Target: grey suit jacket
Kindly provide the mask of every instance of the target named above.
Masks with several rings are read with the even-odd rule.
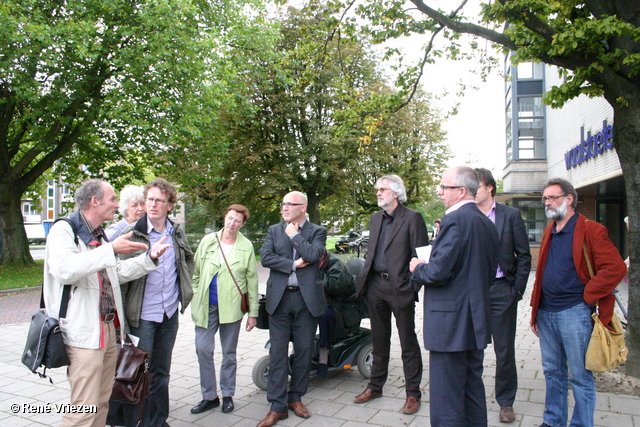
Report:
[[[296,274],[301,293],[308,309],[313,316],[320,317],[326,309],[326,305],[323,288],[322,277],[317,264],[325,250],[327,230],[306,220],[300,233],[291,238],[285,233],[287,222],[282,222],[269,228],[265,241],[261,249],[261,264],[265,267],[270,269],[270,274],[267,282],[266,301],[266,309],[269,314],[273,314],[281,300],[288,282],[289,277],[293,269],[293,248],[295,247],[298,256],[310,264],[305,267],[296,270]]]
[[[410,281],[411,274],[409,270],[410,259],[415,255],[415,248],[428,245],[429,243],[427,228],[421,214],[400,204],[396,209],[393,223],[385,249],[385,257],[391,285],[393,286],[398,303],[402,306],[406,306],[417,301],[417,295]],[[356,294],[358,299],[362,299],[366,293],[368,279],[373,270],[372,265],[375,254],[382,222],[384,210],[381,210],[372,215],[370,223],[370,232],[368,252],[363,269],[356,279]]]
[[[498,234],[499,240],[498,263],[506,278],[511,285],[515,287],[521,297],[525,291],[531,267],[531,257],[529,243],[525,225],[519,210],[512,207],[496,203],[496,219],[495,224]]]
[[[484,349],[491,341],[491,315],[489,297],[489,287],[495,279],[497,264],[498,238],[495,225],[480,211],[474,203],[468,203],[445,215],[442,221],[440,233],[434,243],[429,264],[419,264],[411,276],[417,290],[424,285],[424,322],[423,326],[425,347],[429,351],[448,352],[455,352]]]

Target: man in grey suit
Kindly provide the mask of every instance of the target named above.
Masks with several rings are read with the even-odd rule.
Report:
[[[400,204],[407,201],[405,187],[401,178],[396,175],[386,175],[379,179],[376,186],[378,205],[383,209],[373,215],[370,222],[370,242],[368,254],[362,271],[356,280],[356,292],[358,299],[367,298],[368,308],[371,324],[373,347],[373,357],[370,381],[365,390],[354,398],[354,403],[363,403],[382,396],[382,389],[387,379],[390,355],[391,315],[395,317],[401,346],[406,392],[406,400],[401,412],[411,414],[419,410],[421,399],[420,385],[423,367],[420,347],[415,331],[415,305],[417,294],[410,281],[409,263],[415,254],[415,248],[428,245],[428,235],[425,223],[420,213]]]
[[[267,398],[271,405],[270,411],[257,427],[268,427],[273,425],[279,420],[288,418],[288,409],[292,409],[296,415],[306,419],[312,415],[301,402],[301,398],[307,391],[311,362],[313,354],[315,334],[319,318],[326,309],[321,272],[317,266],[325,251],[327,230],[306,220],[307,198],[303,193],[295,191],[287,194],[280,205],[284,221],[270,227],[261,250],[261,264],[270,270],[266,293],[266,309],[269,314],[270,354],[270,365],[267,386]],[[294,353],[291,380],[287,392],[288,368],[288,350],[290,337],[293,342]]]
[[[479,184],[474,170],[466,165],[448,169],[443,176],[438,193],[446,208],[446,214],[442,220],[440,232],[434,243],[429,262],[413,258],[410,267],[416,291],[424,286],[424,309],[423,328],[425,348],[430,351],[429,371],[430,375],[430,420],[432,426],[457,426],[480,427],[487,426],[486,396],[482,379],[484,350],[491,340],[491,313],[489,299],[489,288],[494,281],[497,264],[498,238],[496,228],[488,218],[479,210],[474,201]]]
[[[500,408],[499,422],[514,422],[516,418],[513,408],[518,383],[515,353],[515,343],[517,319],[517,306],[524,293],[531,267],[531,254],[525,225],[519,210],[496,202],[494,198],[496,191],[496,184],[491,172],[483,168],[476,168],[475,171],[479,181],[479,187],[475,201],[479,209],[495,224],[499,236],[498,266],[494,282],[490,288],[490,301],[492,317],[492,334],[494,350],[496,355],[495,395]]]

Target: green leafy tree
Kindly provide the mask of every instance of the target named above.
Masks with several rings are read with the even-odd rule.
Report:
[[[274,42],[275,51],[245,59],[252,64],[251,72],[246,73],[246,94],[255,113],[250,116],[232,116],[224,111],[219,120],[228,126],[226,139],[232,150],[220,160],[224,165],[215,178],[192,189],[214,206],[239,202],[269,214],[274,222],[278,220],[278,203],[285,192],[296,189],[305,192],[309,198],[309,213],[311,221],[320,222],[320,207],[324,211],[323,218],[332,221],[344,217],[344,204],[349,203],[349,210],[357,209],[356,216],[377,206],[372,189],[376,178],[388,172],[396,172],[404,176],[410,186],[410,194],[418,201],[422,184],[431,183],[432,177],[439,169],[430,166],[443,164],[447,151],[442,143],[443,133],[439,128],[439,113],[431,109],[428,98],[422,94],[415,104],[394,114],[402,100],[402,95],[384,84],[376,57],[369,49],[366,41],[352,28],[340,29],[336,14],[336,4],[313,2],[303,9],[289,8],[280,23],[280,39]],[[203,169],[201,176],[212,176],[205,163],[199,163]]]
[[[370,0],[359,3],[358,12],[370,20],[370,29],[379,41],[411,34],[430,34],[433,41],[437,34],[445,37],[449,43],[444,50],[435,50],[432,43],[428,43],[423,62],[432,61],[443,54],[455,58],[461,54],[460,34],[469,34],[492,42],[514,53],[513,62],[540,61],[560,67],[564,82],[544,95],[545,102],[558,109],[567,101],[583,94],[592,97],[604,97],[613,108],[616,149],[625,179],[630,226],[630,249],[631,265],[640,263],[640,140],[640,2],[601,0],[579,1],[550,1],[500,0],[481,4],[480,23],[470,14],[465,17],[465,7],[472,2],[464,1],[448,11],[440,10],[430,1],[410,0],[414,7],[408,10],[404,1],[386,0]],[[629,374],[640,377],[640,269],[632,268],[630,272],[628,333],[629,359],[626,365]],[[410,69],[409,75],[416,77],[420,73]],[[470,47],[478,47],[474,41]]]
[[[55,165],[55,173],[73,184],[91,176],[102,176],[113,182],[142,178],[145,170],[163,155],[180,153],[185,142],[203,138],[200,129],[207,129],[209,111],[219,105],[214,86],[206,84],[212,77],[211,69],[226,50],[225,40],[235,30],[250,32],[252,26],[241,14],[248,2],[237,1],[214,2],[190,0],[118,1],[103,0],[97,1],[10,0],[0,4],[0,176],[0,236],[2,243],[0,263],[22,265],[32,263],[29,252],[20,209],[21,196]]]

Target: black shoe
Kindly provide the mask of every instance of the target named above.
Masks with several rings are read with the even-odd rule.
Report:
[[[225,396],[224,398],[223,396],[222,411],[224,413],[229,413],[233,411],[234,407],[233,400],[231,396]]]
[[[191,409],[191,413],[194,414],[198,414],[214,408],[219,406],[220,404],[220,400],[217,396],[214,400],[203,400],[196,406]]]

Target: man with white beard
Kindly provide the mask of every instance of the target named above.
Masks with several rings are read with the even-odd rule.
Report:
[[[545,205],[546,216],[553,221],[545,230],[542,239],[531,303],[532,307],[531,328],[540,339],[542,362],[546,385],[545,409],[541,427],[566,426],[568,419],[568,383],[571,382],[575,403],[570,426],[593,426],[596,397],[593,373],[585,368],[585,358],[590,337],[593,328],[591,316],[597,302],[599,316],[604,325],[609,325],[613,311],[615,299],[612,292],[625,275],[627,268],[618,251],[608,237],[606,227],[576,212],[577,192],[569,182],[563,179],[555,178],[545,183],[542,200]]]

